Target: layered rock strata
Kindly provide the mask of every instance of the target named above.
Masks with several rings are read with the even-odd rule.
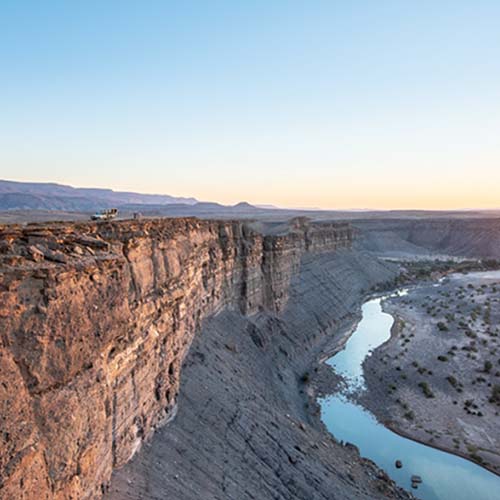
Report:
[[[303,255],[298,273],[292,277],[287,304],[279,315],[266,311],[246,316],[228,308],[204,320],[200,335],[196,335],[183,366],[176,419],[158,431],[126,465],[114,471],[106,500],[155,500],[160,499],[199,500],[346,500],[405,499],[414,497],[402,491],[368,460],[361,459],[354,446],[337,443],[322,424],[315,395],[322,387],[329,392],[335,383],[331,370],[318,362],[340,347],[360,315],[360,302],[366,290],[395,276],[398,267],[352,250],[342,249],[338,251]]]
[[[287,304],[291,280],[297,273],[304,255],[334,251],[351,245],[353,230],[346,224],[297,225],[288,234],[263,236],[241,222],[200,221],[195,219],[165,219],[95,224],[55,224],[0,227],[0,498],[96,498],[105,492],[113,469],[128,462],[149,436],[175,414],[182,362],[204,318],[226,308],[248,315],[264,309],[279,314]]]

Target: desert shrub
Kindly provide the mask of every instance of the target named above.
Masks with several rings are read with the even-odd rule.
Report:
[[[427,382],[420,382],[418,385],[422,390],[424,394],[427,398],[434,398],[434,394],[428,385]]]
[[[437,326],[440,331],[447,331],[449,330],[446,324],[445,323],[440,321],[440,322],[437,323]]]
[[[489,401],[493,403],[500,403],[500,385],[496,384],[492,387],[492,389],[491,396]]]
[[[491,321],[491,311],[489,307],[488,307],[485,312],[484,315],[484,319],[485,323],[489,324]]]

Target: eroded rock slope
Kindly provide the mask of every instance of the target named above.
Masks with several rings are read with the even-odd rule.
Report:
[[[353,225],[360,230],[359,246],[365,249],[385,256],[406,257],[412,257],[416,255],[448,255],[462,257],[493,259],[500,259],[500,219],[492,217],[484,218],[406,218],[401,218],[353,221]]]
[[[295,225],[288,234],[264,236],[251,230],[242,222],[215,222],[190,219],[128,221],[100,224],[0,226],[0,498],[95,498],[105,492],[113,469],[129,461],[147,438],[175,413],[182,362],[204,318],[229,308],[246,315],[265,311],[281,314],[287,305],[292,281],[298,274],[305,256],[327,253],[350,246],[352,231],[346,224]]]
[[[177,417],[170,424],[160,429],[132,460],[114,473],[107,498],[113,500],[148,500],[166,498],[189,500],[269,500],[312,500],[398,498],[410,498],[370,462],[362,459],[354,448],[336,443],[322,424],[310,382],[318,375],[314,372],[319,359],[339,346],[347,328],[358,319],[360,296],[373,285],[395,275],[391,266],[350,250],[343,249],[338,251],[304,255],[298,272],[291,281],[287,305],[279,315],[264,311],[245,316],[234,310],[226,309],[204,321],[201,333],[195,338],[183,368]]]

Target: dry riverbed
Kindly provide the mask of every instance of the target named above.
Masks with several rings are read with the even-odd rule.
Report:
[[[500,472],[500,277],[498,272],[487,277],[474,274],[451,276],[438,286],[426,285],[410,290],[408,295],[385,300],[384,309],[395,317],[391,338],[366,359],[364,367],[367,390],[360,393],[359,400],[383,422],[393,430],[411,438],[474,460],[494,472]]]

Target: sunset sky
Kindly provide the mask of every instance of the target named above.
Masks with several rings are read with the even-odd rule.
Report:
[[[421,0],[417,2],[357,0],[148,1],[110,0],[65,1],[3,0],[0,6],[0,179],[50,181],[74,185],[186,196],[232,204],[242,200],[291,207],[354,208],[500,208],[500,2],[496,0]]]

